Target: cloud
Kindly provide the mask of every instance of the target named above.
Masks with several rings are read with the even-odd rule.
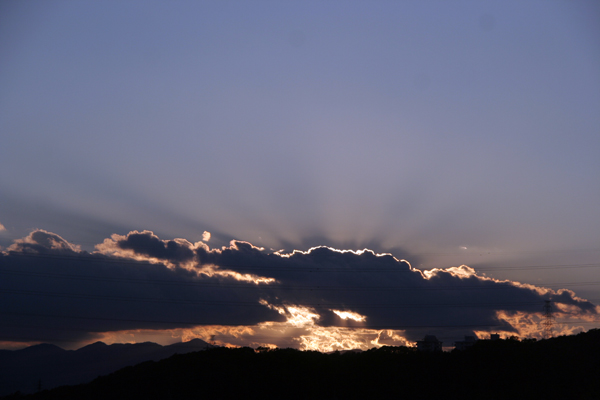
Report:
[[[110,239],[105,239],[103,243],[96,246],[97,251],[103,254],[133,259],[167,263],[169,265],[182,265],[194,259],[194,245],[185,239],[175,239],[166,241],[160,239],[150,231],[132,231],[127,236],[113,234]]]
[[[0,224],[0,232],[5,231],[6,231],[6,230],[5,226],[1,223]]]
[[[126,251],[134,251],[129,259],[119,255],[80,251],[57,235],[42,231],[34,231],[26,238],[17,241],[5,252],[0,255],[0,267],[3,278],[0,282],[0,294],[3,306],[0,327],[0,340],[30,340],[64,342],[94,339],[106,332],[140,329],[171,329],[206,324],[239,325],[251,325],[267,320],[283,320],[280,314],[259,304],[260,294],[245,287],[255,283],[241,282],[229,276],[200,274],[178,266],[177,262],[185,263],[188,259],[185,252],[165,246],[163,253],[155,251],[160,246],[151,235],[147,242],[137,240],[141,234],[134,232],[130,241],[121,243]],[[167,263],[153,262],[133,257],[142,249],[149,259],[164,258],[176,265],[170,268]],[[121,242],[113,238],[112,244]],[[113,250],[123,249],[117,245]]]
[[[127,236],[113,234],[110,239],[105,239],[103,243],[96,246],[98,252],[110,256],[163,264],[171,268],[185,268],[199,275],[227,277],[240,281],[251,282],[257,284],[268,284],[276,281],[272,278],[260,276],[249,273],[241,274],[235,271],[209,264],[199,265],[196,260],[196,251],[200,248],[208,248],[204,243],[198,242],[194,244],[184,239],[160,240],[152,231],[132,231]],[[232,246],[237,246],[236,242],[232,242]]]
[[[388,254],[379,254],[367,249],[358,251],[342,250],[322,246],[288,253],[272,252],[243,241],[233,241],[227,246],[212,249],[204,242],[193,243],[184,239],[163,240],[150,231],[133,231],[126,235],[113,235],[96,246],[96,251],[89,253],[51,232],[36,230],[16,241],[0,256],[0,295],[4,304],[0,326],[0,341],[23,341],[80,342],[145,332],[164,332],[175,337],[199,337],[207,341],[213,334],[222,345],[272,345],[324,350],[346,349],[352,346],[367,348],[384,344],[407,344],[430,332],[453,341],[473,332],[481,336],[491,332],[539,337],[544,300],[552,300],[556,317],[569,323],[556,325],[557,333],[576,331],[583,321],[598,321],[598,307],[567,290],[554,290],[517,282],[496,280],[478,275],[476,270],[467,266],[421,270]]]
[[[67,241],[60,236],[56,234],[42,230],[35,230],[26,237],[25,238],[16,240],[13,245],[9,246],[8,251],[16,252],[29,253],[64,255],[68,255],[73,253],[77,253],[81,251],[80,246],[72,244]]]

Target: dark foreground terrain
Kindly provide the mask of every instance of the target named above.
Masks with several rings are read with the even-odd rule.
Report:
[[[151,361],[123,369],[83,385],[64,387],[40,392],[24,398],[31,399],[224,399],[232,398],[257,399],[365,399],[370,398],[429,399],[600,399],[600,329],[572,336],[566,336],[540,341],[521,341],[513,340],[479,341],[470,349],[448,353],[420,353],[411,348],[387,347],[360,353],[326,354],[285,349],[257,352],[249,348],[232,349],[215,348],[204,351],[178,355],[156,362]],[[14,395],[2,399],[21,397]]]

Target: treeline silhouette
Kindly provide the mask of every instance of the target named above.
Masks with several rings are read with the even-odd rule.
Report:
[[[204,351],[178,355],[156,362],[145,362],[96,379],[88,384],[57,388],[26,396],[15,394],[2,398],[53,399],[224,399],[234,398],[255,399],[362,399],[369,398],[430,399],[600,399],[600,330],[595,329],[572,336],[563,336],[542,341],[513,339],[476,342],[474,346],[463,351],[428,353],[405,347],[385,347],[368,351],[325,354],[317,352],[286,349],[215,348]]]

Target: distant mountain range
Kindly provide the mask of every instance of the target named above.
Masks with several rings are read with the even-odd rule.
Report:
[[[0,350],[0,397],[18,391],[22,393],[32,393],[42,389],[49,389],[64,385],[74,385],[88,382],[101,375],[105,375],[125,367],[134,365],[146,361],[156,361],[167,358],[175,354],[182,354],[206,349],[213,346],[200,339],[194,339],[190,341],[164,346],[151,342],[132,344],[116,344],[108,345],[102,342],[97,342],[76,350],[66,350],[51,344],[41,344],[32,346],[19,350]]]

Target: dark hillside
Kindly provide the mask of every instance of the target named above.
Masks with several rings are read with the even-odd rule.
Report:
[[[600,391],[600,329],[573,336],[541,341],[520,341],[514,340],[480,341],[467,351],[446,353],[420,353],[410,348],[386,347],[361,353],[327,354],[286,349],[260,352],[247,348],[236,349],[216,348],[201,352],[177,355],[158,362],[146,362],[97,379],[89,384],[41,392],[27,399],[223,399],[229,398],[272,399],[357,399],[385,397],[415,399],[515,399],[526,398],[563,399],[598,399]]]

